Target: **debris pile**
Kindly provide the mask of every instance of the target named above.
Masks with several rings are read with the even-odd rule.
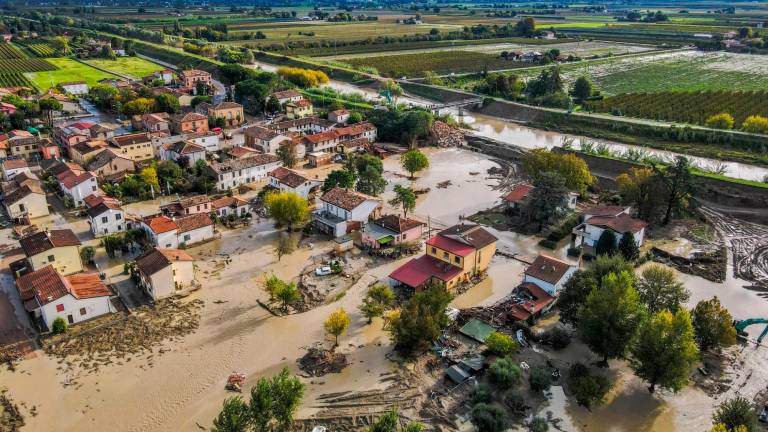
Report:
[[[113,363],[122,364],[123,360],[130,361],[130,357],[150,352],[162,342],[175,340],[193,332],[198,328],[203,301],[199,300],[186,301],[175,299],[163,299],[152,304],[139,307],[131,313],[116,313],[79,326],[66,334],[54,336],[42,341],[47,354],[60,358],[67,368],[71,369],[76,366],[85,371],[97,372],[101,366]]]
[[[460,129],[453,127],[442,121],[437,120],[433,122],[430,132],[430,140],[432,145],[439,147],[462,147],[466,142],[464,134]]]
[[[0,430],[10,432],[15,432],[20,431],[25,424],[24,418],[17,405],[12,402],[10,398],[6,395],[4,390],[2,394],[0,394]]]
[[[297,360],[299,368],[310,376],[319,377],[331,373],[340,373],[349,363],[345,355],[335,351],[322,348],[323,347],[315,346],[309,348],[304,356]]]
[[[753,282],[757,288],[768,288],[768,228],[760,225],[733,218],[706,207],[702,207],[701,212],[704,216],[715,228],[725,241],[726,245],[730,247],[733,257],[734,276],[738,278]]]
[[[452,182],[451,180],[447,180],[445,181],[440,182],[435,186],[439,189],[444,189],[448,187],[452,184]]]

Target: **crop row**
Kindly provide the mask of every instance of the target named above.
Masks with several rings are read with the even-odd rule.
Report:
[[[2,73],[31,72],[35,72],[55,70],[55,66],[43,59],[2,59],[0,62],[0,70]]]
[[[27,57],[19,48],[10,44],[6,43],[0,43],[0,59],[23,59]]]
[[[32,87],[32,84],[26,79],[22,73],[0,73],[0,87]]]
[[[693,124],[704,124],[708,117],[725,111],[733,116],[737,127],[750,115],[768,116],[768,91],[703,91],[701,92],[667,92],[645,93],[630,93],[609,97],[599,101],[589,102],[585,107],[591,111],[605,112],[620,115],[657,120],[688,123]]]
[[[342,60],[358,67],[362,66],[375,68],[383,75],[391,77],[423,77],[425,71],[431,71],[440,74],[475,72],[480,72],[484,70],[510,69],[527,65],[523,63],[503,59],[491,54],[480,53],[460,50],[425,53],[399,54],[370,57],[364,57]]]
[[[55,50],[48,43],[44,42],[38,42],[32,43],[26,45],[36,56],[41,57],[51,57],[55,55]]]

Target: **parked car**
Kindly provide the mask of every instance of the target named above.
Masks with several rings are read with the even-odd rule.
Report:
[[[333,271],[330,266],[325,266],[317,268],[316,267],[315,274],[318,276],[323,276],[333,274]]]

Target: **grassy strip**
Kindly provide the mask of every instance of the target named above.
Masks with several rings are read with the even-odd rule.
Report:
[[[351,101],[341,98],[333,98],[306,90],[299,90],[299,92],[315,104],[321,106],[326,106],[333,102],[340,102],[344,107],[350,109],[371,110],[375,107],[373,105],[359,102]]]

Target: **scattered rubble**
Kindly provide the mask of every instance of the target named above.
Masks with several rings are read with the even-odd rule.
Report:
[[[668,265],[684,273],[700,276],[708,280],[719,283],[725,281],[727,270],[727,253],[723,242],[720,236],[709,224],[693,219],[675,220],[670,225],[655,226],[648,231],[648,237],[652,242],[653,246],[650,250],[654,256],[654,260]]]
[[[13,403],[11,399],[6,394],[6,390],[3,390],[2,394],[0,394],[0,430],[6,432],[15,432],[20,431],[25,424],[24,416],[21,413],[17,405]]]
[[[321,346],[308,347],[307,353],[297,361],[299,368],[309,376],[314,377],[318,377],[323,376],[329,373],[340,373],[349,363],[345,354],[337,352],[332,349],[326,349]]]
[[[445,181],[444,181],[437,183],[436,187],[439,189],[444,189],[452,185],[452,181],[451,180],[447,180]]]
[[[754,283],[756,288],[763,289],[768,289],[768,227],[744,221],[724,215],[712,209],[705,207],[700,210],[704,216],[715,228],[728,246],[733,257],[734,276]]]
[[[466,142],[464,132],[457,128],[455,128],[442,121],[435,120],[430,131],[430,136],[429,140],[430,144],[439,147],[460,147],[464,146]]]

